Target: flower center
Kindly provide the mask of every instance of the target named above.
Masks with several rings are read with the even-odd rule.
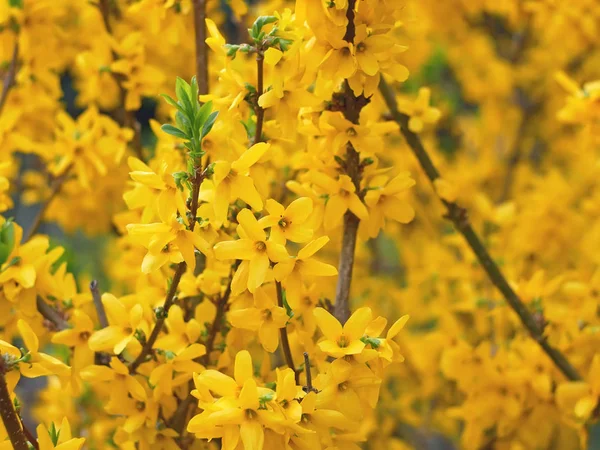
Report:
[[[346,134],[350,137],[354,137],[357,136],[357,132],[356,132],[355,128],[351,127],[346,130]]]
[[[255,248],[258,252],[262,252],[261,253],[265,251],[267,247],[266,243],[262,241],[257,241],[255,244]]]
[[[338,342],[338,346],[341,348],[345,348],[347,347],[349,343],[347,339],[344,335],[343,335],[339,337]]]
[[[278,224],[281,228],[285,228],[289,226],[290,224],[290,222],[285,218],[281,218],[278,223]]]

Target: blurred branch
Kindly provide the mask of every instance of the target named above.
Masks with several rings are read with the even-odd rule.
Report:
[[[569,381],[581,380],[581,376],[560,351],[549,344],[545,336],[543,327],[533,315],[512,288],[490,255],[471,225],[466,210],[455,203],[440,199],[448,211],[444,217],[451,221],[459,233],[463,235],[468,244],[487,274],[490,280],[502,294],[531,336],[565,376]],[[408,129],[409,116],[399,112],[396,101],[395,94],[382,77],[379,88],[382,95],[394,119],[399,125],[406,142],[418,160],[425,173],[432,183],[441,176],[428,154],[419,136]]]
[[[29,229],[22,242],[26,242],[32,238],[37,232],[43,220],[45,214],[53,200],[55,199],[64,184],[69,177],[74,164],[70,164],[63,173],[54,179],[51,184],[50,196],[42,203],[41,207],[33,220],[32,224]]]
[[[8,70],[4,78],[2,91],[0,95],[0,114],[1,114],[8,98],[9,93],[11,89],[14,85],[16,75],[19,50],[18,39],[19,38],[15,37],[15,43],[11,60]]]

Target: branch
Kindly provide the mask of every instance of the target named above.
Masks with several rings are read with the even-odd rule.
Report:
[[[50,194],[46,200],[45,200],[40,209],[34,218],[32,224],[27,233],[23,241],[26,242],[32,238],[37,232],[43,220],[45,214],[52,202],[56,197],[69,177],[74,164],[72,162],[62,174],[55,178],[51,184],[51,189]]]
[[[34,436],[32,432],[28,429],[22,418],[20,414],[18,416],[24,433],[27,439],[31,445],[35,450],[39,450],[39,444],[37,440]]]
[[[350,318],[350,310],[349,299],[357,237],[360,220],[351,211],[347,211],[344,216],[342,242],[342,247],[338,267],[338,274],[334,312],[335,317],[343,324]],[[344,83],[344,90],[339,99],[341,106],[341,111],[346,119],[353,123],[358,125],[361,110],[369,102],[363,95],[355,96],[346,79]],[[349,141],[346,148],[346,156],[343,168],[346,174],[352,179],[356,192],[362,200],[360,186],[362,175],[362,170],[360,166],[360,156]],[[348,22],[344,39],[352,45],[355,35],[355,12],[356,0],[349,0],[346,15]]]
[[[209,90],[208,56],[208,49],[205,43],[207,37],[206,22],[206,0],[193,0],[194,12],[195,45],[196,53],[196,76],[198,84],[199,95],[208,94]]]
[[[12,403],[5,376],[7,369],[3,356],[0,353],[0,415],[9,438],[14,450],[29,450],[28,440],[21,426],[21,423],[19,418]]]
[[[208,337],[205,345],[206,349],[206,353],[202,359],[202,364],[206,366],[210,365],[210,355],[214,349],[215,340],[217,335],[220,330],[225,314],[229,307],[229,300],[232,290],[232,285],[233,274],[229,280],[228,285],[223,295],[217,303],[217,308],[215,316],[208,334]],[[235,273],[241,261],[236,261],[232,268],[232,272]]]
[[[38,296],[36,300],[36,304],[38,312],[55,327],[56,330],[63,330],[69,328],[69,325],[60,312],[44,301],[42,297]]]
[[[178,265],[175,273],[170,285],[163,307],[163,311],[159,316],[149,337],[146,341],[139,355],[130,365],[129,370],[133,374],[142,363],[145,362],[147,356],[152,353],[152,348],[162,329],[171,307],[175,302],[177,289],[182,277],[185,272],[187,267],[186,263],[183,261]],[[192,233],[197,222],[196,218],[199,202],[199,196],[200,186],[204,178],[204,174],[197,165],[195,168],[195,176],[192,183],[192,190],[191,195],[192,199],[189,211],[189,229]]]
[[[2,111],[8,98],[9,93],[14,84],[17,68],[18,55],[19,53],[18,37],[15,37],[15,43],[12,58],[9,66],[8,71],[4,79],[2,91],[0,95],[0,115]]]
[[[296,384],[299,384],[299,378],[300,372],[296,370],[293,359],[290,347],[289,340],[287,332],[287,325],[280,329],[280,335],[282,347],[283,352],[285,360],[289,368],[290,368],[294,371]],[[283,300],[283,291],[281,283],[278,281],[276,281],[276,290],[277,294],[278,306],[283,308],[284,305]]]
[[[484,246],[469,222],[466,210],[455,203],[441,199],[447,210],[446,218],[452,221],[457,230],[464,238],[486,272],[490,280],[502,294],[531,336],[551,359],[558,368],[568,379],[573,381],[582,379],[578,372],[569,362],[561,352],[550,345],[543,333],[543,329],[527,307],[514,291]],[[425,173],[432,183],[441,176],[429,156],[418,135],[409,130],[408,125],[409,117],[399,112],[394,93],[382,77],[380,80],[380,91],[395,121],[399,124],[401,132]]]
[[[319,391],[315,388],[314,388],[312,384],[312,380],[311,365],[309,356],[307,352],[304,352],[303,357],[304,355],[304,368],[306,380],[306,385],[303,390],[307,393],[313,392],[318,393]]]
[[[259,50],[256,57],[257,67],[257,85],[256,102],[255,106],[257,119],[254,140],[254,144],[262,141],[262,137],[264,118],[265,110],[259,105],[258,101],[264,90],[264,56],[263,51]]]
[[[98,281],[93,279],[90,283],[90,290],[92,295],[93,301],[97,314],[99,322],[101,328],[104,328],[108,326],[108,321],[104,307],[101,298]]]

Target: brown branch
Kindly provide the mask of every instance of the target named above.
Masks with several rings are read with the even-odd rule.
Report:
[[[193,0],[194,14],[194,19],[196,59],[196,78],[197,78],[199,94],[207,94],[209,90],[208,53],[208,49],[205,43],[207,37],[206,20],[206,0]]]
[[[561,352],[550,345],[545,337],[543,328],[512,288],[490,255],[477,234],[473,229],[469,221],[466,210],[455,203],[440,199],[447,209],[446,218],[452,221],[457,230],[464,238],[482,266],[491,282],[496,286],[534,340],[539,344],[542,349],[550,358],[561,372],[570,380],[581,380],[581,376]],[[394,119],[399,125],[403,136],[427,176],[432,183],[439,178],[440,174],[430,158],[419,137],[409,129],[408,124],[410,117],[399,112],[394,93],[382,77],[380,85],[380,91]]]
[[[68,323],[60,312],[47,303],[42,297],[38,296],[36,300],[36,304],[38,312],[58,331],[70,328]]]
[[[160,333],[164,325],[166,318],[171,307],[175,302],[177,289],[183,274],[185,273],[187,266],[185,262],[182,262],[177,265],[176,271],[170,285],[163,307],[163,311],[161,314],[157,314],[157,319],[153,329],[149,337],[146,341],[140,353],[134,361],[129,365],[129,373],[134,374],[139,366],[146,361],[147,356],[152,353],[152,348]]]
[[[344,216],[343,226],[342,245],[338,267],[338,274],[334,312],[335,317],[343,324],[350,318],[350,309],[349,300],[357,237],[360,220],[351,211],[347,211]],[[363,95],[355,96],[346,79],[344,83],[344,90],[338,99],[340,110],[346,119],[353,123],[358,125],[361,110],[369,102]],[[346,157],[342,168],[351,179],[355,187],[356,192],[361,198],[360,187],[362,173],[359,154],[349,141],[346,148]],[[356,0],[349,0],[346,16],[348,21],[344,40],[352,44],[355,36],[355,12]]]
[[[37,440],[34,436],[32,432],[28,429],[22,418],[19,413],[19,415],[18,416],[24,433],[27,439],[31,445],[35,450],[39,450],[39,444]]]
[[[296,370],[293,359],[289,342],[287,331],[287,324],[282,328],[280,330],[280,336],[282,348],[285,360],[289,368],[293,370],[295,376],[295,380],[296,384],[299,384],[299,378],[300,372]],[[284,307],[283,296],[283,289],[281,283],[278,281],[276,281],[276,289],[278,304],[279,307]]]
[[[257,85],[256,102],[255,106],[257,119],[254,140],[254,144],[262,141],[262,136],[265,110],[257,103],[264,90],[264,56],[263,52],[259,50],[256,57],[257,67]]]
[[[99,322],[101,328],[105,328],[109,325],[105,310],[101,298],[101,294],[99,289],[99,285],[97,280],[92,280],[89,287],[92,295],[94,306],[96,310]]]
[[[306,385],[303,390],[307,393],[313,392],[318,393],[317,389],[313,387],[312,380],[311,365],[309,356],[307,352],[304,352],[303,357],[304,355],[304,369],[306,380]]]
[[[14,450],[29,450],[28,441],[22,428],[20,420],[15,410],[8,388],[5,375],[8,369],[2,355],[0,353],[0,415],[9,438]]]
[[[202,364],[206,366],[210,365],[210,356],[214,348],[216,337],[221,328],[222,323],[224,319],[225,314],[229,308],[229,300],[232,290],[232,283],[233,275],[237,269],[241,261],[236,261],[232,268],[232,273],[227,287],[223,295],[216,304],[217,308],[214,320],[208,333],[208,337],[205,345],[206,349],[206,353],[202,359]]]
[[[15,42],[12,57],[6,76],[4,78],[2,91],[0,95],[0,114],[2,112],[7,100],[10,91],[14,85],[15,78],[17,70],[17,66],[19,51],[18,38],[16,35]]]
[[[23,241],[26,242],[32,238],[37,232],[43,221],[44,216],[52,202],[60,192],[64,184],[70,176],[73,167],[73,163],[71,163],[62,174],[55,178],[51,183],[51,189],[50,194],[46,200],[45,200],[40,209],[34,218],[32,223]]]
[[[152,348],[162,329],[171,306],[175,303],[177,290],[182,277],[185,272],[187,267],[186,263],[183,260],[177,267],[174,276],[172,280],[163,306],[163,310],[159,316],[149,337],[146,341],[138,357],[133,361],[129,367],[130,373],[134,374],[137,369],[146,359],[146,357],[152,353]],[[192,199],[189,211],[189,230],[193,232],[197,222],[196,218],[199,202],[199,196],[200,186],[204,178],[204,173],[197,164],[195,167],[195,176],[192,183],[192,190],[191,195]]]

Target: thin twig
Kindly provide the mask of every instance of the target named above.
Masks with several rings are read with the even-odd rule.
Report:
[[[0,353],[0,415],[9,438],[14,450],[29,450],[28,441],[22,428],[21,427],[21,423],[13,405],[8,388],[5,375],[8,369],[2,355]]]
[[[186,270],[187,266],[185,262],[178,263],[178,265],[170,285],[163,307],[163,311],[159,316],[149,337],[146,341],[141,351],[135,360],[129,365],[129,373],[134,374],[139,366],[146,361],[147,356],[152,353],[152,348],[160,333],[164,325],[166,318],[171,307],[175,302],[176,298],[176,294],[180,280]]]
[[[104,328],[108,326],[108,321],[102,300],[98,282],[97,280],[92,280],[90,283],[90,290],[92,295],[93,301],[97,314],[99,322],[101,328]]]
[[[69,328],[69,324],[68,323],[60,312],[47,303],[42,297],[38,296],[36,300],[36,304],[38,312],[47,320],[48,320],[57,331],[63,330]]]
[[[11,61],[6,75],[4,78],[2,91],[0,95],[0,114],[2,113],[3,109],[8,98],[9,93],[14,84],[17,69],[17,65],[19,52],[18,37],[15,37],[15,43],[14,47]]]
[[[71,163],[62,174],[57,177],[52,181],[50,194],[42,204],[38,212],[34,218],[32,224],[23,240],[26,242],[32,238],[37,232],[43,221],[44,216],[52,202],[60,192],[64,184],[70,176],[73,167],[73,163]]]
[[[534,340],[535,340],[563,374],[570,380],[582,380],[581,376],[561,352],[550,345],[545,337],[543,328],[512,288],[484,246],[481,240],[472,227],[469,221],[466,210],[455,203],[441,199],[447,210],[445,217],[452,221],[456,229],[465,239],[487,274],[491,282],[496,286]],[[419,137],[408,128],[409,117],[399,112],[394,93],[382,77],[379,88],[386,104],[394,119],[400,126],[401,132],[425,173],[432,183],[439,178],[440,174],[430,158]]]
[[[299,384],[299,378],[300,372],[296,370],[293,359],[290,346],[289,339],[287,332],[287,325],[280,329],[280,336],[282,348],[285,360],[289,368],[293,370],[295,376],[295,380],[296,384]],[[276,281],[276,289],[278,304],[279,307],[283,308],[284,304],[283,299],[283,289],[281,283],[278,281]]]
[[[258,101],[264,90],[264,55],[262,51],[258,51],[256,56],[257,68],[257,84],[256,103],[255,107],[257,120],[256,121],[256,126],[254,140],[254,144],[262,141],[262,136],[265,110],[259,105]]]
[[[196,76],[198,84],[199,95],[207,94],[209,90],[208,52],[208,48],[205,42],[207,38],[206,19],[206,0],[193,0],[194,12],[195,45],[196,57]]]
[[[21,425],[21,426],[26,437],[29,442],[34,449],[39,450],[39,444],[37,440],[34,436],[32,432],[28,429],[23,419],[20,414],[18,415]]]
[[[313,387],[312,380],[311,365],[309,356],[307,352],[304,352],[303,357],[304,355],[304,369],[306,380],[306,385],[303,390],[307,393],[313,392],[317,393],[318,391],[317,389]]]

